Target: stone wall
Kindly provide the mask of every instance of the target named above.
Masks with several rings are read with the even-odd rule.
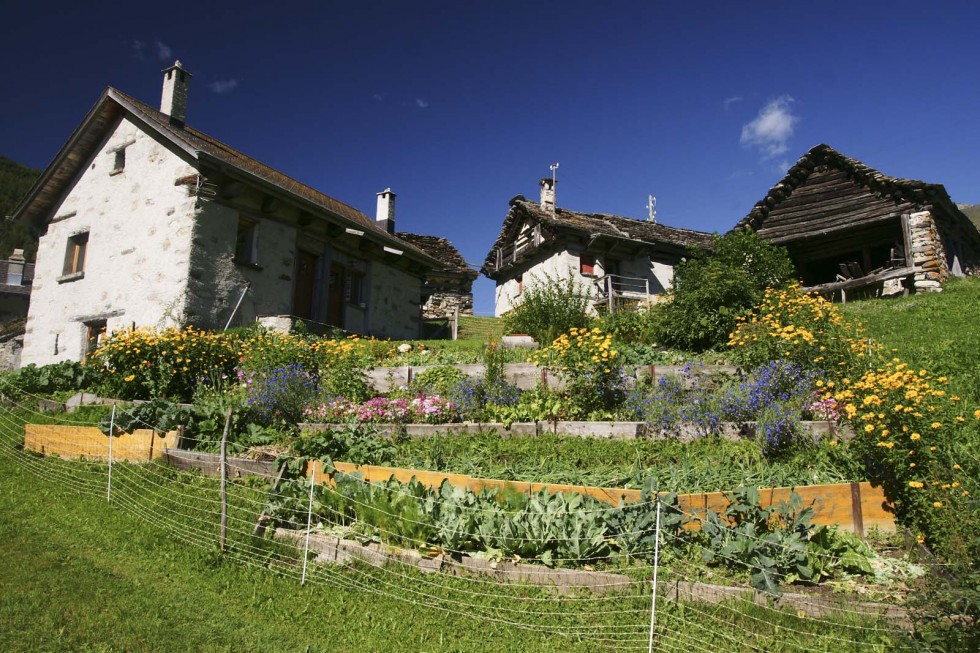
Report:
[[[946,256],[935,220],[930,211],[922,211],[909,214],[909,226],[911,237],[911,251],[915,270],[913,283],[915,291],[919,292],[942,291],[942,284],[949,276],[949,270],[946,263]]]
[[[436,292],[430,295],[423,306],[423,317],[427,319],[436,319],[451,316],[458,310],[460,315],[473,315],[473,293],[450,292]]]
[[[195,172],[191,164],[169,144],[152,136],[127,119],[122,119],[84,165],[82,174],[53,212],[46,233],[40,238],[22,359],[22,363],[43,365],[63,360],[81,360],[85,354],[87,325],[104,321],[109,331],[126,328],[133,324],[162,327],[182,323],[196,201],[183,186],[175,186],[175,180]],[[66,275],[66,255],[70,237],[88,233],[83,271]]]
[[[222,328],[228,320],[246,285],[251,284],[233,321],[233,325],[249,324],[261,315],[286,315],[292,312],[292,294],[296,244],[296,230],[279,222],[262,217],[259,211],[246,211],[214,201],[201,200],[194,230],[194,249],[191,262],[186,314],[188,322],[207,328]],[[235,260],[235,247],[240,215],[257,223],[254,266]]]

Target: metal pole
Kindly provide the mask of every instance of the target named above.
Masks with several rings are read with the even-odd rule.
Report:
[[[245,287],[228,320],[225,326],[224,330],[227,330],[230,326],[243,300],[245,295],[251,286],[251,282],[247,282]]]
[[[111,410],[110,424],[108,438],[108,456],[109,460],[108,465],[107,501],[107,502],[111,501],[111,488],[112,466],[112,448],[114,428],[114,420],[116,409],[115,403]]]
[[[226,420],[222,436],[220,448],[220,480],[221,510],[220,525],[219,546],[222,554],[225,550],[227,525],[227,468],[226,449],[227,441],[233,410],[229,408],[226,414]]]
[[[303,568],[302,572],[301,585],[305,584],[306,575],[308,560],[309,544],[311,527],[313,499],[314,493],[317,461],[312,461],[313,467],[311,477],[308,511],[308,518],[306,532],[304,552]]]
[[[661,504],[659,494],[657,495],[657,509],[655,529],[655,552],[653,574],[653,584],[652,595],[651,616],[648,652],[652,653],[653,649],[656,609],[657,583],[657,575],[659,559],[660,533]]]

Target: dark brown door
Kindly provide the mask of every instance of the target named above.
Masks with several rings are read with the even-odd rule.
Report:
[[[302,318],[312,318],[313,296],[315,286],[318,257],[313,254],[300,250],[299,254],[294,295],[294,302],[293,315]]]
[[[331,325],[343,328],[344,289],[346,270],[344,266],[334,263],[330,268],[328,291],[326,323]]]

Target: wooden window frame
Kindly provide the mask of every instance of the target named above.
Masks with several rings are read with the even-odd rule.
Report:
[[[68,240],[63,271],[63,275],[79,275],[84,273],[89,237],[89,231],[71,235]]]
[[[259,221],[244,215],[239,215],[236,231],[234,258],[234,262],[248,266],[257,266],[257,249],[259,225]]]
[[[596,276],[595,270],[596,266],[596,258],[594,255],[584,254],[580,254],[579,259],[579,270],[581,275],[592,277]]]
[[[102,338],[107,334],[107,320],[96,320],[84,323],[86,328],[86,333],[85,348],[83,362],[89,358],[98,348],[101,343]]]

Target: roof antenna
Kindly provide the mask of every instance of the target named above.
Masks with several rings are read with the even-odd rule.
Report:
[[[648,197],[648,202],[647,206],[648,210],[648,221],[655,224],[656,222],[656,197],[651,194]]]
[[[552,173],[552,183],[553,181],[552,187],[554,188],[556,185],[556,172],[559,165],[560,164],[557,162],[549,166]]]

